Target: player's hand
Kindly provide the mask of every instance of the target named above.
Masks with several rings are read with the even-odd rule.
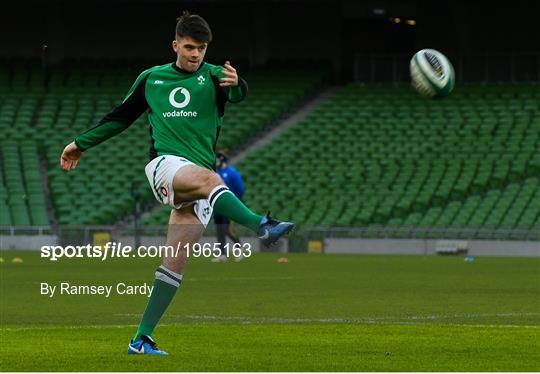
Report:
[[[235,68],[231,66],[230,62],[226,61],[224,65],[225,69],[221,72],[226,76],[220,79],[220,85],[221,87],[225,87],[238,86],[238,76]]]
[[[82,152],[77,146],[74,141],[65,147],[62,153],[60,160],[60,165],[64,170],[68,171],[74,169],[77,165],[78,161],[82,154]]]

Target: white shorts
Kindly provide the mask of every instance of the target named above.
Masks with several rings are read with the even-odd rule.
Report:
[[[212,208],[207,200],[203,199],[189,202],[182,202],[178,204],[174,204],[174,199],[173,180],[175,175],[178,170],[187,165],[195,165],[190,161],[181,157],[170,155],[163,155],[155,158],[146,165],[145,172],[155,197],[160,203],[170,206],[175,209],[179,209],[190,205],[194,205],[194,211],[201,223],[206,227],[212,215]]]

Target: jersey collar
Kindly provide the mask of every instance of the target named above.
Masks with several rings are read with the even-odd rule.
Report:
[[[202,62],[199,67],[195,72],[189,72],[183,69],[182,69],[176,65],[176,61],[175,60],[172,64],[173,69],[177,71],[178,72],[186,74],[194,74],[198,72],[206,63],[205,61]]]

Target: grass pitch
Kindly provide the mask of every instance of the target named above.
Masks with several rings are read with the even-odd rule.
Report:
[[[68,282],[72,284],[115,285],[120,282],[135,285],[152,284],[154,270],[160,260],[144,259],[123,260],[65,259],[54,262],[39,258],[39,252],[1,252],[5,262],[0,264],[0,367],[5,371],[540,371],[540,259],[478,258],[473,262],[464,262],[462,257],[318,255],[299,254],[287,255],[289,263],[277,263],[278,254],[258,254],[240,263],[212,263],[205,259],[190,259],[181,288],[154,335],[160,347],[171,354],[167,357],[127,356],[126,349],[148,299],[145,295],[118,295],[113,292],[109,298],[98,295],[40,295],[40,283]],[[21,257],[23,263],[11,263],[13,257]]]

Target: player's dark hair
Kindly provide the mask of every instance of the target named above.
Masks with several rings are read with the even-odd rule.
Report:
[[[207,22],[201,17],[199,15],[191,14],[187,11],[183,11],[182,16],[177,18],[176,31],[176,36],[180,38],[183,37],[190,37],[198,41],[203,42],[210,43],[212,40],[212,33],[210,28]]]

